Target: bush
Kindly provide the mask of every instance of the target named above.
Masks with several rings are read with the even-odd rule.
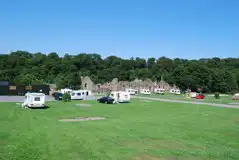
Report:
[[[219,91],[218,93],[217,91],[214,95],[215,99],[220,99]]]
[[[62,98],[64,102],[67,102],[71,101],[71,95],[68,93],[64,93],[62,96]]]

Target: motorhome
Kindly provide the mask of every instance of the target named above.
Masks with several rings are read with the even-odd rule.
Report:
[[[131,93],[129,94],[131,95],[135,95],[136,93],[134,89],[131,89],[129,88],[124,91]]]
[[[164,94],[165,93],[165,89],[161,88],[155,88],[154,93],[159,94]]]
[[[109,96],[110,97],[114,99],[114,102],[112,103],[117,103],[117,102],[121,103],[126,102],[130,102],[130,93],[129,92],[121,91],[113,91],[115,92],[111,92]]]
[[[45,107],[45,94],[41,93],[26,93],[25,96],[23,104],[22,102],[22,107],[27,107],[31,108],[40,107],[38,108],[42,107]]]
[[[179,89],[172,89],[171,88],[170,93],[180,95],[181,94]]]
[[[141,94],[150,95],[151,94],[150,90],[146,89],[141,89],[140,92]]]
[[[92,94],[92,92],[88,90],[75,90],[71,92],[71,99],[74,100],[80,100],[85,99],[85,97],[93,95]]]

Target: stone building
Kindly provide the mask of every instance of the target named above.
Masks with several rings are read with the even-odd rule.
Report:
[[[86,76],[85,77],[81,77],[81,83],[82,81],[81,88],[84,90],[93,90],[95,86],[93,82],[90,78],[91,77]]]
[[[90,79],[91,78],[87,76],[85,77],[81,77],[82,85],[82,89],[88,90],[92,90],[94,92],[99,92],[99,93],[112,91],[125,90],[126,88],[130,88],[135,89],[139,91],[141,89],[149,89],[150,91],[154,91],[155,88],[163,88],[167,91],[169,91],[171,89],[179,89],[174,85],[175,86],[171,86],[161,78],[161,81],[159,82],[154,82],[150,79],[140,80],[141,79],[136,79],[133,81],[119,81],[117,80],[119,79],[115,78],[110,82],[109,82],[102,84],[94,84],[94,82]]]

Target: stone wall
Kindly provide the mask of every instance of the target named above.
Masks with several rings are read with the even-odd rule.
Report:
[[[135,89],[139,91],[141,89],[149,89],[150,91],[154,91],[155,88],[163,88],[167,91],[169,91],[171,89],[177,89],[179,88],[174,85],[175,86],[170,86],[168,83],[163,80],[162,80],[159,82],[153,82],[152,80],[148,79],[143,80],[137,79],[136,79],[133,81],[119,81],[117,80],[119,79],[115,78],[110,82],[109,82],[102,84],[94,84],[94,82],[90,79],[91,78],[87,76],[85,77],[81,77],[82,85],[82,89],[88,90],[92,90],[94,92],[99,92],[99,93],[112,91],[125,90],[126,88],[130,88]]]

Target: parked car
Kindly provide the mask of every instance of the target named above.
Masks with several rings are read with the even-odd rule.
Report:
[[[108,97],[102,97],[96,100],[100,103],[108,103],[106,104],[113,103],[114,102],[114,98]]]
[[[204,99],[206,97],[202,94],[199,94],[194,98],[199,99]]]
[[[62,98],[63,94],[59,92],[55,92],[51,95],[56,99],[54,100],[62,100]]]

